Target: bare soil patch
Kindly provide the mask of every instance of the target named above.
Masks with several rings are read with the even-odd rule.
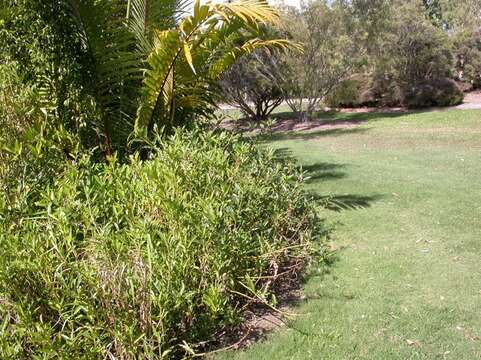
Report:
[[[288,275],[276,283],[275,290],[278,302],[276,308],[267,307],[264,302],[260,301],[256,304],[251,304],[244,312],[244,321],[239,325],[225,328],[216,334],[210,342],[203,344],[198,344],[197,350],[204,351],[207,356],[212,355],[218,352],[229,350],[243,349],[248,347],[254,343],[264,339],[267,335],[280,328],[287,326],[287,321],[297,315],[293,312],[296,305],[303,301],[305,297],[302,289],[303,279],[299,278],[296,274],[286,274]]]

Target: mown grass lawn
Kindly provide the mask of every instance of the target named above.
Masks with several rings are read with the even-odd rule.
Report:
[[[267,339],[243,351],[222,353],[221,359],[481,359],[481,111],[451,110],[402,115],[338,115],[337,119],[366,120],[358,125],[339,129],[322,130],[308,134],[276,134],[267,145],[289,151],[309,170],[312,177],[307,186],[308,190],[322,196],[331,195],[340,208],[325,211],[325,217],[335,226],[334,243],[340,250],[329,274],[310,277],[305,287],[306,298],[295,311],[301,314],[286,327],[269,335]]]

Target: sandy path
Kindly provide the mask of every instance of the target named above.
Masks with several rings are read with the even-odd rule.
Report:
[[[463,104],[456,106],[456,108],[461,109],[481,109],[481,91],[475,91],[477,92],[472,92],[465,95],[465,98]]]

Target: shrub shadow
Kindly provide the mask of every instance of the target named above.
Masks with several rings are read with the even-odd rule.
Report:
[[[342,211],[351,210],[356,210],[363,209],[371,207],[373,203],[385,197],[385,196],[381,194],[376,194],[367,196],[365,195],[351,194],[335,195],[337,194],[330,195],[326,195],[322,196],[315,193],[310,193],[312,199],[324,208],[329,210],[338,212]]]
[[[290,148],[286,147],[281,147],[283,148],[278,148],[274,149],[274,155],[277,159],[282,160],[291,160],[296,161],[295,157],[292,150]]]
[[[308,140],[321,137],[328,136],[340,136],[350,134],[356,134],[363,133],[369,130],[369,128],[353,128],[345,127],[343,128],[337,128],[321,129],[316,131],[304,132],[282,132],[267,134],[259,135],[260,139],[268,141],[293,140]]]
[[[347,166],[343,164],[329,163],[325,162],[321,162],[310,165],[305,165],[300,168],[306,173],[306,178],[305,182],[309,184],[324,180],[328,180],[339,179],[343,178],[347,176],[345,172],[339,170],[344,168]]]
[[[374,202],[378,201],[385,196],[381,194],[364,195],[356,194],[339,194],[319,195],[317,192],[309,191],[312,200],[316,202],[323,207],[329,210],[336,211],[353,210],[367,208],[371,206]],[[319,162],[313,164],[300,166],[305,173],[306,184],[313,184],[322,181],[339,179],[347,177],[347,173],[343,170],[349,165],[345,164],[323,162]],[[284,151],[288,151],[287,147]]]
[[[346,173],[340,170],[346,167],[346,164],[341,164],[325,162],[319,162],[314,164],[304,165],[299,165],[298,168],[304,175],[304,179],[306,184],[313,183],[324,180],[340,179],[346,177]],[[277,159],[282,160],[290,160],[295,162],[297,161],[291,149],[286,147],[274,149],[274,155]]]
[[[380,119],[400,117],[410,113],[414,113],[416,111],[395,111],[385,112],[381,111],[361,112],[345,112],[331,111],[323,112],[325,111],[315,113],[313,121],[321,125],[336,125],[344,122],[348,122],[354,125]],[[280,112],[270,116],[279,120],[285,120],[296,119],[296,115],[292,112],[287,111],[285,112]]]

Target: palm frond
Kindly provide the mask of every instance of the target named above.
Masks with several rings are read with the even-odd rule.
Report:
[[[136,88],[141,79],[141,61],[138,53],[134,51],[136,43],[136,39],[125,25],[126,4],[120,0],[109,1],[105,0],[67,0],[71,11],[72,17],[76,23],[85,48],[89,56],[89,68],[91,78],[90,91],[95,99],[102,122],[106,151],[111,152],[116,146],[116,141],[121,145],[132,130],[133,116],[135,105],[131,100],[136,97]]]
[[[181,17],[187,13],[187,9],[191,3],[191,0],[128,0],[127,7],[127,22],[132,34],[136,37],[138,48],[146,57],[153,49],[155,38],[155,31],[160,30],[166,30],[175,28]]]
[[[192,15],[184,18],[178,25],[177,30],[160,32],[155,45],[149,57],[149,67],[146,72],[143,86],[141,104],[138,110],[135,129],[137,134],[148,135],[156,122],[163,126],[173,121],[174,103],[185,109],[191,106],[193,111],[198,104],[211,105],[214,95],[215,83],[223,72],[240,57],[262,47],[287,47],[290,43],[284,40],[259,40],[259,24],[277,22],[279,18],[277,12],[264,1],[256,0],[242,0],[227,4],[203,4],[197,0]],[[231,37],[241,40],[239,44],[230,40]]]
[[[156,114],[162,116],[162,112],[165,114],[169,96],[167,88],[169,84],[169,78],[172,79],[176,59],[179,55],[182,44],[178,31],[173,30],[157,31],[156,45],[148,59],[149,69],[146,71],[143,83],[142,96],[135,125],[136,132],[139,136],[141,131],[151,131],[153,124],[152,120]]]
[[[256,27],[259,24],[265,24],[269,23],[274,24],[279,22],[279,13],[264,0],[241,0],[230,3],[225,3],[214,5],[214,11],[228,21],[233,18],[241,18],[245,23]]]

